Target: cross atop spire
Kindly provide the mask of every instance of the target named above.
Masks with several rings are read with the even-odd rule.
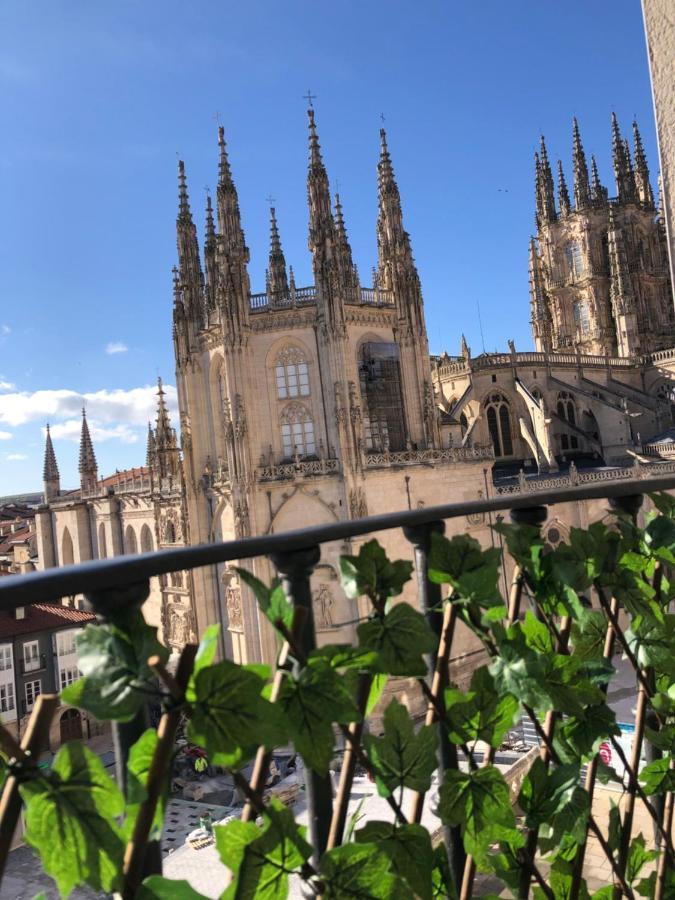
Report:
[[[306,99],[308,104],[308,108],[311,109],[313,108],[313,99],[317,99],[317,95],[313,94],[308,88],[307,94],[303,95],[303,99]]]

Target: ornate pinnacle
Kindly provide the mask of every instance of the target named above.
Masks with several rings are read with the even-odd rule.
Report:
[[[206,214],[206,242],[208,243],[215,240],[215,230],[211,197],[207,193]]]
[[[600,182],[596,160],[594,154],[591,157],[591,193],[592,199],[596,202],[605,202],[607,199],[608,193],[606,188]]]
[[[540,139],[540,159],[539,178],[541,214],[544,222],[548,223],[556,221],[556,214],[553,178],[543,134]]]
[[[149,468],[153,468],[156,446],[155,437],[150,420],[148,423],[147,447],[146,454],[146,464]]]
[[[178,218],[180,222],[188,223],[192,223],[192,220],[187,189],[185,167],[183,160],[179,160],[178,165],[179,199],[179,211]]]
[[[82,413],[82,423],[79,456],[79,472],[81,476],[92,476],[95,482],[97,473],[97,464],[92,441],[87,421],[85,408],[83,406]]]
[[[654,196],[650,181],[647,160],[637,122],[633,121],[632,125],[633,129],[634,150],[635,170],[634,174],[636,189],[639,201],[650,208],[654,208]]]
[[[579,209],[589,205],[591,197],[587,164],[576,117],[573,117],[573,182],[575,201],[575,206]]]
[[[43,478],[45,482],[51,482],[58,481],[60,476],[50,433],[50,427],[48,422],[46,428],[45,456],[44,461]]]
[[[571,206],[569,194],[565,179],[565,177],[562,163],[559,159],[557,163],[558,173],[558,199],[561,217],[569,214]]]
[[[219,155],[219,187],[225,187],[234,186],[227,152],[223,126],[218,126],[218,133]]]
[[[289,288],[286,270],[286,263],[280,240],[276,217],[276,212],[274,207],[270,207],[270,247],[267,292],[273,294],[280,294],[284,296],[288,293]]]
[[[635,201],[635,183],[633,175],[629,149],[626,141],[622,138],[616,114],[612,111],[612,142],[613,164],[619,201],[625,203]]]

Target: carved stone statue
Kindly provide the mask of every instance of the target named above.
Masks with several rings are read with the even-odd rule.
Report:
[[[318,630],[323,630],[330,629],[334,625],[332,617],[332,608],[334,604],[334,598],[331,590],[328,584],[321,584],[313,597],[313,604],[315,620],[315,625]]]

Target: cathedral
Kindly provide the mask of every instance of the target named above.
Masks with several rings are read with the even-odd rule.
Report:
[[[536,237],[530,241],[530,285],[534,352],[518,352],[510,340],[508,352],[473,356],[463,337],[458,354],[430,357],[421,289],[385,131],[381,129],[377,181],[377,261],[371,285],[363,287],[354,264],[340,197],[331,193],[313,109],[308,110],[308,240],[314,284],[299,287],[285,258],[274,209],[270,210],[270,246],[264,293],[251,292],[248,249],[222,127],[218,133],[219,166],[215,210],[207,197],[205,233],[201,249],[190,205],[184,162],[179,162],[178,257],[173,279],[173,327],[181,446],[169,420],[160,381],[156,423],[149,428],[146,466],[100,480],[85,414],[80,449],[81,489],[63,494],[49,431],[45,456],[45,501],[37,516],[40,562],[45,567],[183,544],[198,544],[280,532],[348,518],[587,482],[675,471],[674,430],[675,309],[668,269],[663,217],[655,202],[637,124],[632,152],[612,117],[616,197],[601,183],[594,158],[589,172],[577,123],[573,127],[573,195],[559,165],[557,198],[544,139],[535,160]],[[231,566],[222,564],[157,579],[146,605],[147,619],[160,626],[164,641],[176,650],[214,621],[223,625],[223,653],[239,662],[272,661],[277,640]],[[325,546],[311,581],[320,642],[347,642],[355,638],[355,621],[367,613],[339,590],[339,554],[358,551],[359,541]],[[605,501],[556,505],[543,531],[554,546],[573,526],[585,526],[605,513]],[[486,545],[495,540],[490,516],[472,516],[447,522],[447,534],[469,532]],[[477,649],[468,635],[453,662],[453,679],[460,685],[469,677]],[[391,558],[411,556],[411,546],[399,531],[378,534]],[[274,576],[267,559],[247,563],[262,580]]]

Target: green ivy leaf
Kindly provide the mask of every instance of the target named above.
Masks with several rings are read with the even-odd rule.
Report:
[[[310,652],[310,660],[317,659],[325,660],[332,667],[336,669],[355,669],[367,671],[377,664],[377,654],[373,651],[369,651],[362,648],[346,644],[338,645],[325,645]]]
[[[304,837],[304,831],[295,822],[292,811],[284,807],[275,797],[265,813],[263,827],[237,820],[214,828],[216,847],[223,862],[233,873],[233,881],[223,895],[223,900],[248,900],[252,898],[260,900],[285,900],[288,893],[288,875],[301,867],[311,855],[312,849]]]
[[[224,659],[218,664],[202,669],[195,680],[195,700],[193,704],[193,712],[188,728],[189,740],[205,749],[214,764],[235,768],[251,758],[260,744],[271,748],[285,741],[286,733],[278,707],[264,699],[262,692],[266,685],[266,681],[255,672]]]
[[[536,652],[545,654],[553,651],[553,640],[548,628],[543,622],[538,620],[529,609],[527,610],[523,620],[515,625],[514,628],[519,628],[523,636],[526,645]]]
[[[631,841],[627,860],[625,873],[626,879],[630,885],[634,884],[646,864],[658,858],[658,852],[653,850],[647,851],[644,837],[641,833]]]
[[[321,860],[320,871],[325,887],[323,897],[327,900],[344,900],[349,897],[358,900],[410,900],[411,892],[406,882],[395,874],[392,859],[374,843],[355,844],[342,845],[324,854]]]
[[[212,665],[217,653],[220,631],[220,624],[214,624],[207,627],[204,632],[200,641],[191,675],[186,691],[186,698],[188,702],[192,702],[196,699],[195,686],[194,688],[195,680],[200,671]]]
[[[194,890],[186,880],[172,880],[156,874],[145,879],[141,885],[136,895],[136,900],[208,900],[203,895]]]
[[[514,696],[508,693],[500,696],[493,679],[487,667],[483,666],[473,672],[469,693],[464,693],[454,688],[446,689],[445,694],[446,716],[451,726],[449,734],[452,741],[459,744],[478,740],[487,742],[494,747],[498,747],[506,734],[513,726],[519,712],[520,704]]]
[[[397,603],[383,618],[378,616],[358,626],[357,631],[360,647],[377,652],[380,670],[385,674],[411,676],[426,675],[427,668],[423,655],[432,651],[436,646],[437,640],[423,616],[406,603]]]
[[[631,626],[626,632],[626,638],[641,667],[653,666],[661,673],[665,673],[675,676],[675,615],[665,614],[662,622],[654,618],[638,615],[632,619]]]
[[[388,559],[384,550],[377,540],[373,539],[361,545],[358,556],[341,556],[340,561],[341,582],[344,591],[349,598],[355,600],[362,596],[366,596],[379,608],[390,598],[399,595],[410,578],[413,569],[412,562],[405,560],[399,560],[392,562]]]
[[[496,548],[482,549],[478,541],[466,535],[460,535],[448,539],[434,532],[431,537],[431,548],[428,559],[428,578],[435,583],[452,585],[454,592],[453,601],[477,602],[482,605],[501,605],[502,601],[498,587],[501,552]]]
[[[500,771],[493,766],[487,766],[472,772],[463,772],[455,770],[447,771],[439,792],[438,814],[445,825],[461,827],[466,851],[474,856],[478,867],[486,867],[489,847],[495,842],[504,841],[513,847],[522,846],[524,839],[516,828],[514,813],[509,798],[509,789]]]
[[[292,606],[288,601],[277,577],[273,581],[271,587],[267,587],[263,582],[246,569],[239,567],[232,567],[242,581],[247,585],[254,595],[263,613],[274,627],[280,620],[286,628],[290,630],[293,624],[294,611]]]
[[[589,610],[582,624],[575,620],[572,625],[571,640],[575,656],[584,660],[602,660],[607,629],[607,621],[603,612],[596,610]]]
[[[25,840],[39,852],[45,871],[54,878],[62,896],[66,897],[75,886],[83,884],[108,892],[118,889],[121,882],[124,841],[114,818],[122,813],[124,806],[123,797],[98,756],[78,741],[61,746],[54,760],[50,774],[20,784],[19,790],[25,805],[26,828]]]
[[[76,638],[79,665],[84,677],[64,689],[61,694],[63,702],[86,709],[98,719],[124,721],[130,721],[146,701],[148,692],[156,691],[155,675],[147,665],[148,658],[156,654],[165,663],[170,653],[157,639],[157,629],[146,624],[139,611],[133,617],[125,629],[110,623],[88,624]]]
[[[536,757],[522,785],[517,802],[526,815],[525,823],[528,828],[536,828],[549,819],[569,802],[579,779],[579,766],[571,764],[560,766],[550,771],[540,757]]]
[[[540,833],[540,847],[544,853],[554,852],[566,856],[574,856],[574,847],[585,840],[587,821],[590,810],[588,793],[582,788],[578,786],[573,790],[569,799],[549,821],[542,825]]]
[[[447,851],[444,844],[442,843],[433,848],[433,859],[431,876],[432,884],[432,896],[433,900],[447,900],[448,897],[452,900],[457,900],[457,894],[448,861]]]
[[[362,741],[375,768],[377,785],[381,795],[388,796],[398,787],[407,787],[417,791],[427,791],[431,784],[431,777],[437,765],[436,752],[438,741],[436,729],[431,726],[423,726],[416,734],[413,722],[406,708],[395,699],[388,704],[384,717],[384,734],[381,738],[365,734]]]
[[[650,499],[656,508],[661,514],[663,516],[671,519],[675,518],[675,498],[664,492],[659,493],[652,493],[648,495]]]
[[[414,824],[401,826],[382,821],[371,821],[353,835],[356,843],[373,843],[391,859],[393,871],[407,883],[414,895],[422,900],[431,900],[432,894],[431,872],[433,863],[433,854],[429,832],[423,826]]]
[[[670,756],[666,756],[649,764],[642,769],[639,775],[639,780],[645,792],[648,796],[656,794],[664,794],[675,790],[675,770],[670,767]]]
[[[571,761],[590,757],[596,754],[602,742],[608,740],[613,736],[619,737],[621,732],[616,722],[615,712],[605,703],[585,707],[580,715],[570,717],[560,724],[556,731],[554,739],[554,745],[563,759]]]
[[[308,666],[302,670],[298,678],[284,678],[277,705],[285,714],[287,726],[294,744],[307,766],[322,774],[326,774],[334,752],[333,722],[345,724],[360,720],[361,716],[343,679],[325,660],[319,658],[311,660]]]
[[[380,699],[388,680],[388,675],[381,673],[376,673],[372,678],[371,685],[368,696],[365,709],[365,717],[370,716]]]
[[[130,749],[127,767],[127,799],[123,829],[124,836],[127,841],[131,839],[137,815],[141,804],[147,797],[146,784],[158,740],[156,729],[147,729]],[[169,786],[167,773],[163,792],[158,801],[150,833],[149,840],[160,840],[164,823],[164,813]]]

